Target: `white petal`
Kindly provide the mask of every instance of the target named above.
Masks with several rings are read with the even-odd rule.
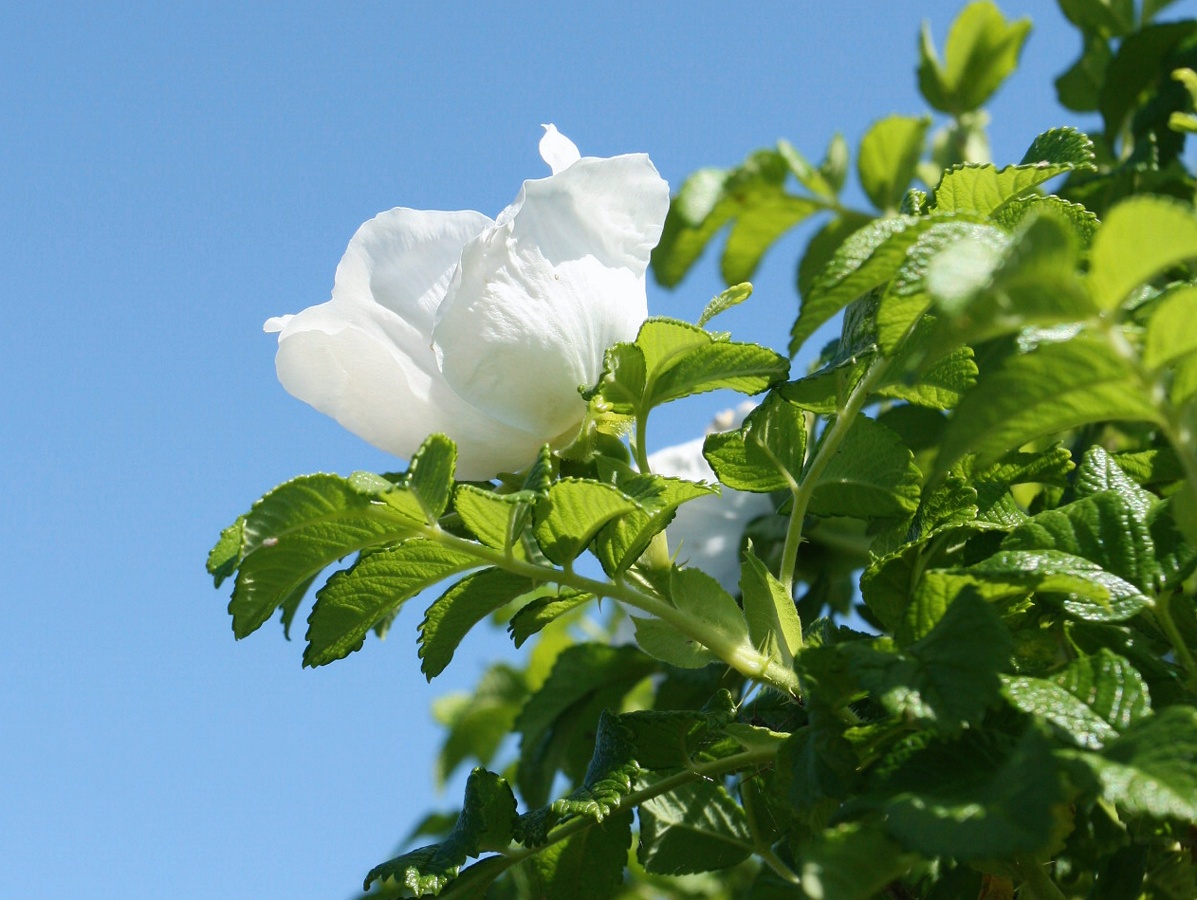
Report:
[[[445,290],[464,243],[492,222],[474,211],[450,213],[395,209],[368,221],[355,234],[337,270],[332,299],[293,316],[274,317],[265,327],[280,334],[275,369],[288,392],[334,418],[346,428],[383,450],[408,459],[426,436],[437,431],[448,434],[459,444],[459,477],[488,479],[501,469],[518,469],[532,460],[543,439],[503,424],[460,398],[446,384],[437,367],[431,344],[432,315]]]
[[[576,388],[594,385],[600,373],[604,351],[613,343],[632,339],[648,312],[643,279],[651,250],[659,239],[668,203],[668,188],[645,155],[601,159],[585,158],[551,178],[526,182],[508,220],[481,235],[463,250],[461,266],[438,312],[434,335],[440,365],[450,385],[463,397],[522,430],[557,436],[580,421],[585,408]]]
[[[544,124],[545,133],[539,143],[539,151],[542,158],[550,167],[554,175],[563,171],[576,162],[582,157],[576,145],[568,138],[561,134],[553,124]]]

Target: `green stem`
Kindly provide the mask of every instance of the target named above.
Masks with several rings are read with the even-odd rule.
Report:
[[[1050,878],[1042,865],[1035,861],[1016,856],[1012,863],[1013,868],[1023,882],[1028,895],[1026,900],[1066,900],[1065,896],[1056,884]]]
[[[503,552],[444,531],[437,526],[428,526],[424,534],[445,546],[471,555],[486,563],[540,582],[552,583],[574,588],[601,597],[606,597],[666,621],[683,634],[703,645],[729,666],[748,678],[766,682],[795,697],[798,692],[798,679],[794,670],[762,654],[748,641],[731,636],[716,626],[691,615],[673,606],[664,599],[636,589],[625,582],[610,582],[589,578],[572,571],[567,571],[511,557]]]
[[[819,479],[835,454],[889,363],[889,359],[877,356],[844,401],[839,406],[834,419],[825,431],[814,455],[796,488],[792,491],[793,501],[781,565],[780,580],[787,590],[792,590],[798,549],[807,508]]]

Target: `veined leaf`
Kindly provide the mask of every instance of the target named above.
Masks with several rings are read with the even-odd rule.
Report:
[[[537,897],[547,900],[607,900],[616,896],[621,886],[631,838],[632,813],[629,811],[603,820],[536,853],[530,860]]]
[[[1087,282],[1090,293],[1099,308],[1108,310],[1118,307],[1136,287],[1175,265],[1197,258],[1197,219],[1192,210],[1176,201],[1161,197],[1139,196],[1124,201],[1110,210],[1093,240]]]
[[[219,588],[225,579],[233,575],[242,557],[243,533],[246,518],[243,514],[231,525],[222,530],[218,540],[209,553],[207,560],[207,571],[213,576],[215,588]]]
[[[241,560],[229,610],[233,618],[234,634],[241,639],[256,630],[280,607],[294,609],[318,573],[337,560],[359,550],[411,536],[423,523],[423,514],[408,515],[381,500],[393,493],[409,496],[405,490],[386,483],[382,493],[359,489],[353,482],[330,474],[299,477],[278,487],[260,499],[246,517],[242,530]]]
[[[531,579],[496,568],[488,568],[468,576],[450,588],[428,608],[420,628],[420,647],[421,669],[429,680],[441,673],[448,664],[460,642],[473,626],[517,597],[531,590],[535,584]]]
[[[1098,749],[1109,741],[1117,738],[1118,733],[1080,699],[1058,685],[1044,679],[1018,676],[1003,676],[1003,690],[1008,700],[1018,709],[1025,713],[1037,716],[1051,723],[1066,738],[1078,746],[1088,749]]]
[[[706,647],[681,632],[671,624],[662,620],[640,616],[631,616],[637,646],[652,658],[681,669],[698,669],[718,662],[719,658]]]
[[[922,152],[924,138],[930,123],[930,118],[911,118],[899,116],[890,116],[874,123],[862,138],[858,160],[858,172],[864,192],[878,209],[888,212],[895,212],[913,177]]]
[[[457,454],[456,446],[449,438],[440,434],[434,434],[427,437],[412,457],[404,482],[408,489],[419,501],[428,522],[434,522],[443,515],[453,494],[454,477]]]
[[[532,504],[537,498],[530,492],[522,492],[501,495],[470,484],[459,484],[454,495],[454,508],[464,523],[483,544],[498,550],[511,550],[515,558],[522,559],[527,555],[519,540],[522,523],[530,519]]]
[[[658,874],[673,875],[702,872],[725,868],[743,861],[752,852],[754,845],[743,810],[720,785],[705,780],[679,786],[668,792],[646,800],[639,807],[641,833],[638,857],[647,871]]]
[[[1158,414],[1150,398],[1137,387],[1132,369],[1104,341],[1083,335],[1061,342],[1043,344],[1033,351],[1008,358],[999,370],[981,378],[976,387],[964,397],[947,426],[937,462],[937,474],[941,475],[965,452],[975,452],[979,462],[986,463],[1037,438],[1065,431],[1087,423],[1109,420],[1157,420]]]
[[[918,77],[920,91],[933,108],[956,116],[980,108],[1017,66],[1022,47],[1031,28],[1031,21],[1024,18],[1009,24],[995,4],[986,1],[968,4],[952,24],[945,48],[945,59],[942,66],[937,56],[928,25],[924,23],[921,38]]]
[[[464,808],[453,830],[445,841],[409,852],[373,868],[366,876],[363,888],[368,891],[375,882],[390,882],[404,886],[418,897],[439,894],[457,875],[460,868],[469,857],[477,857],[482,851],[505,848],[511,839],[516,807],[515,799],[505,779],[483,769],[475,769],[467,781]]]
[[[352,568],[334,574],[320,591],[308,620],[307,645],[304,654],[304,665],[315,667],[344,657],[360,648],[368,631],[381,619],[393,615],[402,604],[422,591],[453,575],[479,565],[479,561],[470,554],[448,548],[430,540],[411,539],[392,547],[363,555]]]
[[[535,512],[534,532],[540,547],[548,558],[559,565],[569,564],[583,551],[602,526],[616,517],[638,510],[637,504],[613,486],[598,482],[576,479],[562,479],[552,485],[546,498],[538,503]]]
[[[753,289],[750,283],[745,282],[734,284],[713,298],[706,306],[697,323],[699,327],[705,326],[710,320],[724,312],[742,303],[749,298]]]
[[[745,618],[747,622],[751,641],[758,648],[776,649],[783,663],[790,665],[803,646],[802,628],[793,597],[758,558],[750,546],[743,554],[740,584]]]
[[[1109,745],[1100,754],[1072,751],[1071,757],[1084,764],[1100,783],[1103,796],[1133,814],[1143,814],[1159,819],[1177,819],[1187,822],[1197,822],[1197,710],[1188,706],[1172,706],[1131,726],[1118,740]]]
[[[990,217],[1009,201],[1019,197],[1045,181],[1069,171],[1093,168],[1093,142],[1085,135],[1071,128],[1061,128],[1044,133],[1033,142],[1022,163],[999,170],[991,164],[966,163],[946,170],[934,193],[934,209],[940,212],[968,213],[983,217]]]
[[[516,647],[519,648],[531,636],[537,633],[561,616],[595,599],[592,594],[570,589],[562,589],[557,593],[543,596],[529,602],[514,615],[508,625],[508,630]]]
[[[865,824],[853,822],[827,829],[813,841],[803,843],[799,853],[799,869],[805,895],[826,900],[870,900],[879,896],[885,887],[905,873],[914,862],[912,857],[903,853],[901,847],[886,835],[878,823]]]
[[[840,446],[818,478],[807,510],[814,515],[865,518],[903,517],[913,514],[918,506],[921,477],[910,452],[895,434],[874,420],[859,414]]]
[[[753,492],[766,492],[796,487],[805,459],[806,423],[803,410],[771,392],[762,403],[748,414],[740,430],[708,435],[704,442],[703,453],[722,483],[732,488]]]

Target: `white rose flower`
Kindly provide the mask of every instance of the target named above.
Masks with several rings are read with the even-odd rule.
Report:
[[[674,519],[666,530],[671,550],[678,550],[678,561],[698,568],[715,578],[728,592],[737,593],[740,573],[740,550],[744,528],[750,521],[774,511],[773,503],[768,494],[748,493],[721,486],[721,494],[697,498],[680,506]],[[655,474],[697,481],[717,482],[717,478],[702,454],[704,438],[700,438],[661,450],[649,456],[649,468]],[[737,429],[756,404],[747,401],[734,410],[727,410],[719,414],[708,429],[708,433]]]
[[[474,211],[442,212],[395,208],[361,225],[337,268],[330,301],[291,315],[269,319],[264,330],[279,333],[276,369],[284,388],[375,446],[408,459],[428,434],[441,431],[458,444],[458,477],[479,480],[526,466],[545,442],[561,447],[574,439],[586,409],[577,388],[593,385],[601,374],[604,351],[614,343],[633,339],[646,315],[645,274],[651,251],[659,240],[669,201],[668,186],[644,153],[605,158],[581,157],[576,145],[548,124],[539,148],[553,175],[525,182],[516,200],[494,220]]]

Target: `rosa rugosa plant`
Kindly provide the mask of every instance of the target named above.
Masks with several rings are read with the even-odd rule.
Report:
[[[631,339],[646,316],[645,273],[669,205],[668,187],[645,154],[584,159],[572,142],[549,124],[539,148],[553,175],[525,182],[516,200],[494,220],[474,211],[443,212],[395,208],[364,223],[353,237],[337,269],[331,300],[294,315],[270,318],[264,330],[278,333],[277,373],[285,389],[381,449],[409,459],[429,433],[444,433],[456,442],[460,477],[483,478],[530,464],[541,445],[565,446],[575,437],[587,407],[577,390],[597,382],[607,346]]]

